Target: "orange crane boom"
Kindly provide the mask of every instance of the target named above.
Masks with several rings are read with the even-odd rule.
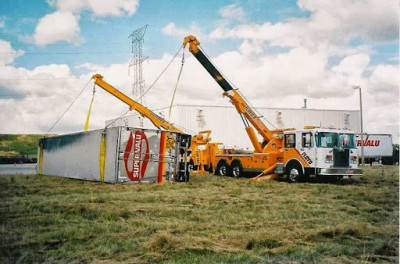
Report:
[[[92,78],[95,82],[95,84],[102,88],[129,106],[130,110],[135,110],[141,114],[142,116],[147,118],[158,128],[162,128],[169,131],[181,133],[185,133],[179,129],[172,124],[167,121],[163,118],[144,106],[129,97],[105,81],[103,80],[103,76],[99,74],[95,74]]]
[[[246,101],[240,94],[237,90],[232,87],[229,83],[211,62],[207,56],[201,51],[199,47],[200,43],[194,35],[190,35],[184,38],[183,45],[184,49],[189,43],[189,50],[202,65],[207,71],[216,81],[224,91],[223,95],[228,97],[234,106],[241,117],[244,123],[246,131],[254,147],[256,152],[262,152],[263,146],[258,140],[253,128],[254,127],[261,136],[263,137],[264,141],[268,141],[272,140],[273,136],[273,132],[269,130],[257,115],[250,105]],[[253,126],[252,128],[249,123]]]

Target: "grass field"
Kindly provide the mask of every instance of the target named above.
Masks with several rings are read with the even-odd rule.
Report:
[[[193,176],[190,183],[179,183],[160,185],[113,185],[45,176],[0,176],[1,239],[0,262],[88,262],[103,263],[116,262],[141,263],[341,263],[398,262],[399,179],[397,166],[375,166],[365,168],[363,177],[338,183],[318,182],[291,184],[281,181],[272,181],[249,183],[247,179],[237,179],[214,176]]]
[[[43,137],[43,135],[27,134],[20,134],[16,135],[6,134],[0,134],[0,156],[6,156],[6,157],[10,156],[31,155],[36,155],[38,147],[38,140]]]

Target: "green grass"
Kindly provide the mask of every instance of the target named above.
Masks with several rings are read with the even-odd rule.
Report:
[[[365,167],[364,177],[339,183],[326,183],[312,182],[292,185],[282,181],[268,181],[250,184],[247,180],[213,176],[192,176],[191,182],[160,185],[114,185],[45,176],[0,176],[0,227],[0,262],[85,262],[172,263],[350,263],[397,262],[398,256],[399,188],[398,167],[394,166]]]
[[[30,155],[36,155],[38,147],[38,140],[43,137],[43,135],[27,134],[12,135],[10,134],[0,134],[0,156],[4,156],[9,157],[7,156]]]

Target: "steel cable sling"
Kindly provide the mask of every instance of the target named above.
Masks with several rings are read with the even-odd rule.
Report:
[[[181,50],[183,48],[181,47],[180,47],[173,57],[163,70],[158,76],[155,80],[149,87],[140,97],[135,100],[138,101],[146,95],[149,91],[149,90],[153,88],[153,87],[157,82],[160,78],[166,71],[169,67],[173,61],[177,56]],[[106,128],[112,124],[117,120],[121,118],[131,111],[132,110],[127,110],[125,113],[118,117],[114,119],[106,126],[104,127]]]

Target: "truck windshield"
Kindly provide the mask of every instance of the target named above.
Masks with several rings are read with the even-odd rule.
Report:
[[[329,132],[321,132],[316,135],[316,137],[317,147],[324,148],[331,148],[335,147],[342,148],[356,148],[355,143],[355,135],[353,134],[349,134],[341,133],[341,134]]]
[[[339,143],[338,147],[343,148],[356,148],[355,141],[355,135],[353,134],[339,134],[339,138],[338,143]]]
[[[338,139],[338,135],[337,133],[325,132],[321,132],[316,135],[316,137],[317,147],[326,148],[332,148],[335,146],[337,146]]]

